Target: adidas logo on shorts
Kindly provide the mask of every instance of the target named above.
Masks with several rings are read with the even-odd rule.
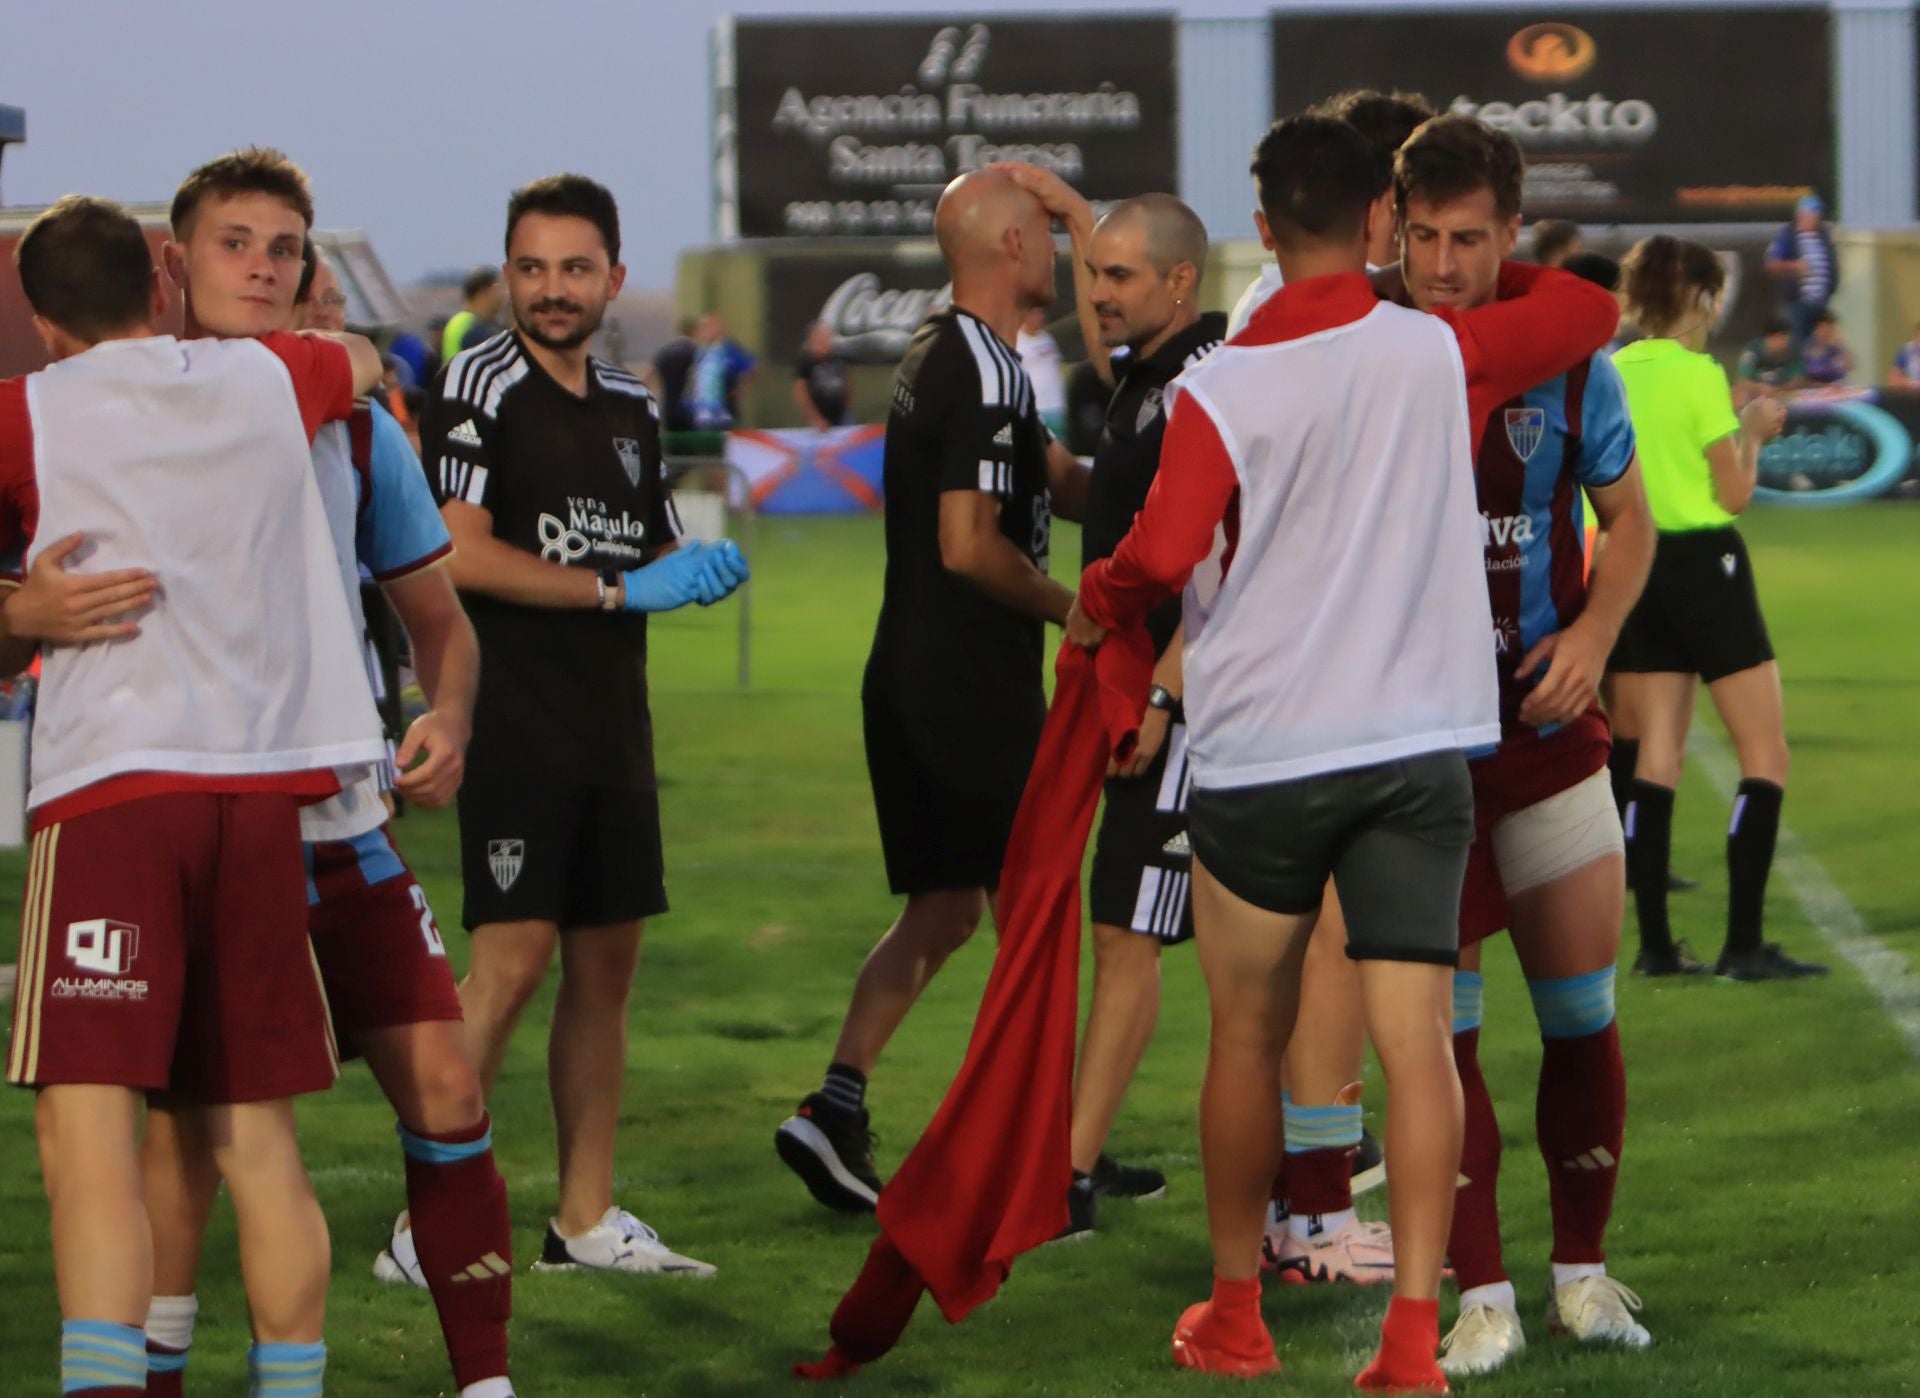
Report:
[[[1180,858],[1191,858],[1192,848],[1188,832],[1183,830],[1172,837],[1163,845],[1162,854]]]

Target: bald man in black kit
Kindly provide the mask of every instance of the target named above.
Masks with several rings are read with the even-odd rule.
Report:
[[[874,1209],[881,1182],[873,1163],[864,1089],[883,1048],[941,965],[973,933],[998,883],[1005,847],[1044,721],[1044,625],[1064,622],[1074,594],[1047,576],[1052,513],[1078,520],[1087,490],[1087,471],[1044,429],[1013,342],[1025,314],[1053,303],[1055,252],[1049,212],[1004,167],[993,165],[950,183],[936,212],[936,234],[952,277],[953,305],[927,320],[914,337],[895,379],[885,450],[886,570],[883,600],[862,694],[867,754],[889,882],[907,906],[862,966],[825,1081],[776,1132],[776,1149],[822,1204],[850,1213]]]

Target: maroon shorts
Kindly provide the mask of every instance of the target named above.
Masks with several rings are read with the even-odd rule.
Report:
[[[310,944],[296,797],[284,794],[157,794],[101,808],[44,827],[32,838],[8,1079],[19,1085],[106,1084],[177,1093],[188,1100],[211,1104],[272,1100],[327,1088],[338,1073],[334,1041]]]
[[[383,858],[371,859],[353,843],[318,843],[308,846],[309,871],[318,899],[309,909],[313,949],[322,974],[335,1032],[344,1055],[358,1053],[357,1036],[363,1031],[418,1023],[462,1020],[462,1010],[445,947],[425,893],[396,852],[384,827],[362,841],[383,844]],[[379,880],[368,884],[362,871],[372,872]],[[399,872],[377,877],[396,866]]]
[[[1492,830],[1502,820],[1572,788],[1606,766],[1611,746],[1610,726],[1602,713],[1594,708],[1548,736],[1505,740],[1494,754],[1470,763],[1475,802],[1475,839],[1469,853],[1462,898],[1459,942],[1471,946],[1509,927],[1510,909],[1492,849]]]

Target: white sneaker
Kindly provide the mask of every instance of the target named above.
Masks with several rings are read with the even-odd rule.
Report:
[[[1477,1303],[1462,1309],[1455,1325],[1441,1341],[1440,1367],[1450,1377],[1461,1377],[1493,1373],[1526,1346],[1521,1320],[1515,1311],[1499,1305]]]
[[[396,1218],[390,1244],[377,1256],[371,1272],[377,1280],[390,1284],[405,1285],[426,1289],[428,1284],[421,1267],[412,1236],[407,1214],[403,1213]]]
[[[1587,1343],[1611,1343],[1637,1349],[1648,1348],[1653,1341],[1649,1331],[1633,1319],[1632,1313],[1643,1309],[1643,1302],[1633,1291],[1608,1275],[1586,1277],[1553,1290],[1548,1304],[1548,1329],[1552,1335],[1565,1335]]]
[[[1348,1283],[1359,1285],[1391,1285],[1394,1279],[1394,1255],[1390,1225],[1353,1219],[1334,1232],[1314,1238],[1302,1238],[1290,1228],[1284,1252],[1274,1258],[1277,1280],[1287,1284]]]
[[[625,1210],[614,1205],[588,1233],[572,1238],[565,1238],[551,1219],[541,1258],[532,1264],[533,1271],[569,1271],[579,1269],[595,1269],[644,1274],[713,1277],[718,1270],[712,1265],[677,1254],[664,1245],[656,1231]]]

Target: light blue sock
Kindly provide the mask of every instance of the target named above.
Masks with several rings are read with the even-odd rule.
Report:
[[[250,1380],[249,1398],[321,1398],[326,1360],[325,1342],[306,1344],[256,1343],[250,1347],[248,1361]]]
[[[71,1394],[111,1388],[146,1388],[147,1360],[145,1333],[138,1327],[102,1321],[72,1320],[62,1323],[61,1360],[62,1394]]]
[[[1283,1117],[1286,1153],[1290,1155],[1325,1149],[1345,1149],[1356,1147],[1361,1140],[1364,1114],[1361,1105],[1299,1106],[1287,1095],[1283,1100]]]
[[[1453,980],[1453,1033],[1457,1035],[1481,1028],[1483,1023],[1484,981],[1481,972],[1456,971]]]
[[[1615,1017],[1615,968],[1610,967],[1580,976],[1527,982],[1541,1035],[1545,1039],[1566,1039],[1583,1038],[1601,1032]]]

